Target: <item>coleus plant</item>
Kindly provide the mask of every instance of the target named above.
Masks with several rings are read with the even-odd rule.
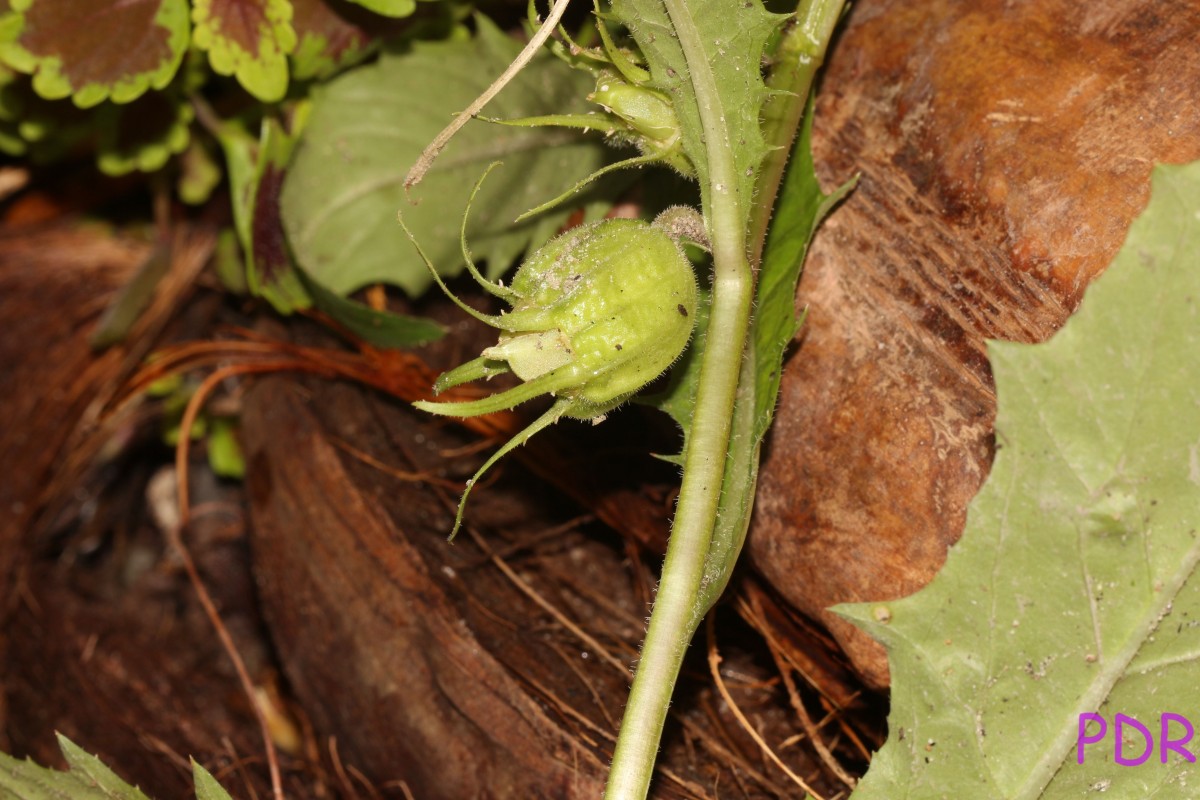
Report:
[[[191,103],[212,75],[232,76],[255,99],[268,104],[284,101],[293,85],[323,79],[369,54],[377,45],[381,34],[395,32],[390,18],[410,16],[416,9],[415,0],[146,0],[137,3],[112,0],[3,0],[0,4],[0,152],[51,159],[83,140],[93,140],[101,170],[113,176],[135,170],[154,172],[185,152],[192,163],[206,154],[190,133],[194,115]]]
[[[418,344],[441,336],[441,328],[428,322],[370,312],[293,269],[280,226],[278,209],[282,175],[306,116],[309,96],[322,82],[377,51],[384,40],[453,24],[451,3],[437,4],[423,22],[399,23],[416,11],[416,0],[99,0],[0,0],[0,152],[38,162],[56,160],[81,149],[93,149],[100,172],[115,176],[137,171],[175,177],[177,197],[194,206],[205,202],[227,174],[235,217],[228,247],[219,248],[225,282],[262,297],[283,314],[315,304],[342,324],[384,344]],[[155,188],[167,185],[156,177]]]

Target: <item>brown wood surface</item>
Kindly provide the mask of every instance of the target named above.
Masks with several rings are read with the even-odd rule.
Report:
[[[823,79],[816,120],[815,158],[827,186],[861,173],[861,184],[818,234],[802,281],[798,303],[810,309],[800,345],[786,368],[779,411],[764,463],[749,550],[756,568],[798,608],[825,621],[872,684],[885,685],[888,671],[881,647],[825,609],[838,602],[889,599],[905,595],[928,583],[961,533],[967,504],[986,476],[991,462],[995,397],[984,339],[1035,342],[1049,337],[1076,307],[1088,282],[1103,270],[1119,248],[1131,220],[1147,203],[1151,164],[1200,159],[1200,5],[1188,0],[980,0],[868,0],[855,4]]]
[[[443,424],[368,391],[326,382],[273,378],[259,382],[247,399],[245,415],[253,557],[263,609],[285,676],[318,732],[337,736],[341,755],[382,787],[403,784],[419,798],[586,798],[600,795],[644,620],[652,575],[643,564],[631,565],[611,532],[571,520],[580,512],[511,459],[496,482],[484,482],[473,493],[464,530],[452,545],[446,542],[459,486],[487,451],[453,456],[475,440],[453,423]],[[740,781],[739,797],[784,797],[789,793],[718,702],[714,707],[702,660],[682,683],[679,715],[670,723],[654,797],[719,797],[719,787]],[[749,662],[737,668],[764,681],[746,683],[735,692],[774,742],[784,740],[798,728],[761,666]]]

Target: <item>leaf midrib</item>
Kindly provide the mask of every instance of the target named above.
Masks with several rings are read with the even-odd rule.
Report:
[[[1130,632],[1125,645],[1111,661],[1102,664],[1087,692],[1081,696],[1066,719],[1077,719],[1079,714],[1094,711],[1111,693],[1117,682],[1126,675],[1130,664],[1145,644],[1200,562],[1200,539],[1188,550],[1180,567],[1157,594],[1159,601],[1149,607],[1150,611],[1139,625]],[[1066,724],[1030,772],[1026,781],[1011,800],[1037,800],[1060,769],[1064,766],[1077,734],[1073,726]]]

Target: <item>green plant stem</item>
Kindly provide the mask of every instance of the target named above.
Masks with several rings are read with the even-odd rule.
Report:
[[[750,210],[749,249],[756,270],[760,265],[775,202],[763,202],[763,198],[776,199],[805,112],[815,75],[823,60],[834,27],[844,7],[844,0],[807,0],[801,7],[777,49],[774,64],[766,83],[778,93],[763,108],[763,134],[770,151],[762,163],[756,183],[755,204]],[[761,420],[756,375],[756,345],[753,341],[746,351],[733,416],[732,431],[718,517],[709,548],[695,624],[717,602],[729,580],[748,532],[758,474],[758,463],[765,426],[770,422]]]
[[[751,262],[756,268],[760,263],[775,199],[786,168],[788,155],[800,125],[816,74],[822,65],[835,27],[842,15],[845,0],[802,0],[797,10],[795,19],[785,33],[776,51],[773,65],[766,79],[767,88],[775,93],[763,107],[763,134],[771,153],[763,162],[757,183],[756,202],[751,211],[749,234]]]
[[[760,259],[771,209],[810,89],[843,6],[843,0],[803,0],[796,23],[784,37],[768,86],[781,92],[764,115],[764,133],[768,146],[779,148],[765,161],[758,183],[758,206],[748,210],[749,199],[738,196],[732,145],[717,86],[686,0],[662,0],[686,59],[699,109],[709,169],[709,183],[703,189],[714,262],[714,273],[709,333],[702,360],[680,494],[658,592],[616,747],[605,800],[642,800],[647,796],[670,700],[687,647],[703,615],[728,576],[728,564],[721,563],[714,585],[706,588],[706,572],[730,456],[757,458],[758,448],[747,443],[734,453],[731,449],[731,429],[735,416],[735,401],[750,428],[754,406],[753,371],[743,369],[755,282],[746,247],[752,247],[754,264]],[[753,473],[740,463],[732,468],[751,477],[728,489],[753,492]],[[744,532],[750,501],[744,503],[744,517],[733,525]],[[724,548],[734,557],[741,540]]]
[[[659,744],[674,686],[697,619],[695,610],[716,517],[729,446],[731,420],[750,318],[754,279],[746,255],[744,198],[739,197],[732,148],[717,86],[686,0],[663,0],[688,64],[704,131],[710,179],[706,212],[714,261],[714,274],[708,343],[704,351],[679,500],[660,583],[642,653],[618,739],[605,796],[606,800],[641,800],[647,796]]]

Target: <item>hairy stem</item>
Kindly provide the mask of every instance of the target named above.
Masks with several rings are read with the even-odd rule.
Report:
[[[767,86],[781,92],[764,113],[764,136],[768,146],[778,148],[765,161],[757,183],[756,206],[749,209],[750,199],[739,196],[733,146],[718,86],[687,0],[662,0],[683,52],[700,114],[709,172],[705,209],[714,262],[711,315],[684,464],[684,475],[660,585],[617,744],[605,798],[609,800],[643,800],[647,795],[671,696],[687,647],[703,615],[728,577],[728,566],[723,562],[712,586],[705,587],[705,569],[710,556],[727,468],[749,477],[730,489],[753,492],[753,472],[740,463],[730,467],[730,458],[757,459],[758,448],[747,440],[736,450],[730,447],[736,400],[744,423],[752,423],[754,400],[753,369],[743,369],[755,286],[748,249],[756,265],[761,255],[773,203],[815,74],[820,65],[845,0],[803,0],[795,23],[785,36]],[[740,537],[724,544],[731,559],[740,547]],[[747,499],[743,513],[748,519],[750,503]],[[734,526],[744,531],[744,519]]]
[[[710,176],[707,217],[714,261],[710,332],[702,359],[692,426],[685,457],[683,480],[659,589],[617,744],[605,798],[609,800],[640,800],[647,796],[659,743],[676,679],[695,626],[695,609],[716,517],[728,450],[732,415],[750,317],[754,281],[746,254],[744,199],[738,196],[733,151],[716,82],[686,0],[663,0],[685,56],[700,112]]]

